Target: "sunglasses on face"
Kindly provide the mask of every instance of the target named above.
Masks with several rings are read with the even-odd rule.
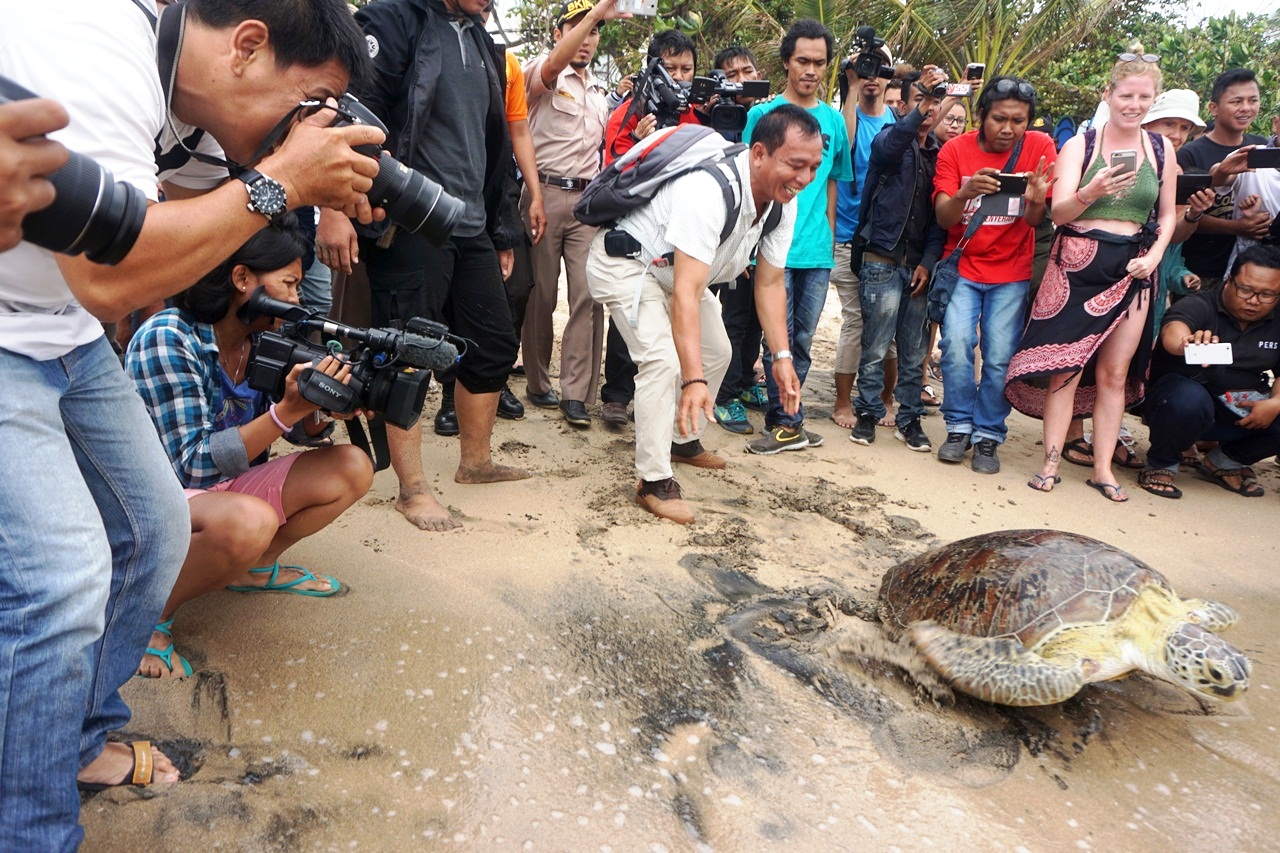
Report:
[[[1117,59],[1124,62],[1131,62],[1140,60],[1147,63],[1159,63],[1161,59],[1159,55],[1147,53],[1139,54],[1129,53],[1128,52],[1118,54]]]

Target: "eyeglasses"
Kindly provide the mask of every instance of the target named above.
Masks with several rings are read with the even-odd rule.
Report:
[[[1280,292],[1268,291],[1263,291],[1252,288],[1242,286],[1234,280],[1231,282],[1241,299],[1245,301],[1255,298],[1262,304],[1272,304],[1280,300]]]
[[[1118,60],[1125,62],[1132,62],[1140,60],[1147,63],[1159,63],[1161,59],[1159,55],[1147,53],[1139,54],[1125,52],[1117,55]]]
[[[965,116],[951,117],[953,116],[948,116],[941,119],[941,122],[948,125],[963,126],[966,120]]]
[[[1000,97],[989,97],[988,101],[997,100],[1001,98],[1006,98],[1012,95],[1023,101],[1034,103],[1036,99],[1036,92],[1033,86],[1025,81],[1012,78],[1002,78],[991,86],[989,91]]]

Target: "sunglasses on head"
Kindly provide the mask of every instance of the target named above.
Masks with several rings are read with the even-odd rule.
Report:
[[[1004,78],[999,80],[990,87],[990,91],[996,96],[988,100],[997,100],[1013,96],[1021,100],[1033,103],[1036,99],[1036,92],[1033,86],[1025,81],[1009,78]]]
[[[1159,55],[1149,53],[1137,54],[1125,52],[1117,55],[1118,60],[1125,62],[1141,61],[1154,64],[1160,62],[1161,58]]]

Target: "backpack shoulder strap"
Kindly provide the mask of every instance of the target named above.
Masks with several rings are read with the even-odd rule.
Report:
[[[776,202],[771,202],[762,230],[760,239],[762,240],[778,227],[783,213],[783,205]]]
[[[1092,157],[1097,137],[1097,132],[1095,128],[1090,128],[1083,133],[1084,141],[1083,163],[1082,170],[1087,169]]]
[[[734,158],[738,152],[734,151],[717,161],[708,162],[699,168],[713,176],[720,187],[725,205],[726,217],[719,236],[719,243],[723,244],[731,234],[741,213],[741,178]],[[727,167],[733,174],[738,187],[738,193],[726,175],[722,166]]]
[[[1148,138],[1150,143],[1155,163],[1158,182],[1162,183],[1166,155],[1166,151],[1163,138],[1158,134],[1152,131],[1147,131]]]

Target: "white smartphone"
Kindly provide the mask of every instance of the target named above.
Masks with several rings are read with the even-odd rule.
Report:
[[[658,9],[658,0],[617,0],[615,7],[616,11],[620,13],[629,13],[633,15],[651,17],[656,16]]]
[[[1186,364],[1213,365],[1229,365],[1233,363],[1232,345],[1228,342],[1219,343],[1187,344],[1183,350]]]

